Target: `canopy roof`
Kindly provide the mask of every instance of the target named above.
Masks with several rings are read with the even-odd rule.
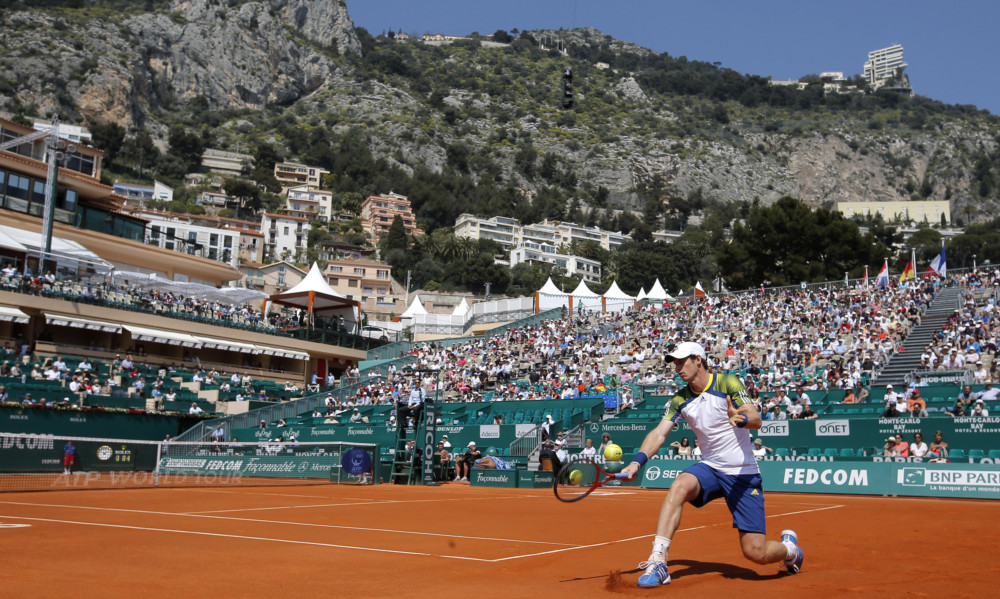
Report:
[[[418,315],[424,315],[428,314],[427,310],[425,309],[420,300],[418,295],[415,295],[413,301],[410,305],[401,315],[401,317],[410,317]]]
[[[633,297],[627,294],[621,290],[617,284],[616,279],[604,294],[604,297],[610,299],[634,299]]]
[[[569,294],[575,298],[584,297],[601,297],[591,290],[582,279],[574,291]]]
[[[470,307],[465,298],[463,298],[460,304],[457,306],[453,312],[453,315],[464,315],[468,313],[470,309]]]
[[[675,299],[667,293],[661,284],[658,278],[655,281],[653,286],[644,299],[659,300],[671,300]]]
[[[563,296],[567,295],[558,288],[554,284],[550,276],[546,282],[541,289],[539,289],[537,293],[544,295],[552,295]]]
[[[282,293],[271,295],[269,299],[269,303],[295,307],[307,310],[310,314],[323,312],[328,315],[339,315],[344,317],[345,322],[355,326],[360,320],[360,304],[333,290],[325,280],[315,261],[304,279],[292,288]]]

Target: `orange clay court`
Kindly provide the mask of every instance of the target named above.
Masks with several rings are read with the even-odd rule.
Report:
[[[671,584],[657,589],[637,589],[637,563],[648,556],[658,508],[666,491],[633,488],[604,491],[576,504],[560,504],[548,490],[478,488],[454,484],[437,487],[321,485],[282,487],[201,488],[0,493],[0,545],[3,549],[0,597],[292,597],[362,597],[511,598],[556,594],[569,597],[621,596],[720,597],[995,597],[1000,566],[996,541],[1000,526],[1000,502],[770,493],[767,498],[769,539],[786,527],[796,529],[806,557],[802,573],[794,576],[778,573],[779,565],[757,566],[743,558],[723,500],[699,510],[688,506],[670,551]]]

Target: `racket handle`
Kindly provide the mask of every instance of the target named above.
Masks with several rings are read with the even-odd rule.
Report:
[[[618,480],[628,480],[630,476],[626,473],[614,473],[614,478]]]

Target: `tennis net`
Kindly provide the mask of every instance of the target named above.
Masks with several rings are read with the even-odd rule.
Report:
[[[213,486],[259,486],[343,483],[348,484],[367,484],[379,481],[379,447],[375,444],[335,442],[188,442],[69,437],[48,435],[0,433],[0,492],[88,489]]]

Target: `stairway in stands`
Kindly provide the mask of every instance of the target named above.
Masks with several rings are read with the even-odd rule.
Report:
[[[921,324],[911,328],[903,343],[906,351],[894,353],[887,364],[879,373],[872,386],[885,386],[891,384],[898,388],[906,383],[905,376],[918,369],[920,364],[920,356],[924,348],[931,343],[933,337],[954,313],[960,309],[964,287],[947,287],[938,291],[922,318]]]

